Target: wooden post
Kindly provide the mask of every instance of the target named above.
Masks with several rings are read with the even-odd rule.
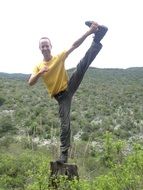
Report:
[[[50,177],[50,186],[57,188],[58,186],[58,177],[62,176],[66,176],[67,178],[67,180],[73,180],[75,177],[78,181],[79,180],[78,169],[77,165],[73,164],[65,163],[61,164],[57,162],[50,162],[50,172],[51,170]]]

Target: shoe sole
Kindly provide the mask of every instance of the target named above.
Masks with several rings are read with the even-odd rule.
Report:
[[[86,21],[85,24],[86,25],[89,27],[91,26],[93,21]]]

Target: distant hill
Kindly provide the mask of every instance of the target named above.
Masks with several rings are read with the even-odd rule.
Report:
[[[0,72],[0,78],[4,78],[13,79],[25,79],[29,76],[31,76],[29,74],[15,73],[13,73],[9,74],[11,73]]]
[[[119,73],[121,74],[123,72],[127,74],[128,73],[131,71],[132,72],[136,72],[140,73],[143,72],[143,67],[133,67],[125,69],[107,68],[99,69],[101,68],[90,67],[87,72],[98,71],[99,73],[101,72],[110,74],[115,73]],[[0,78],[4,78],[19,79],[27,79],[30,75],[31,74],[16,73],[12,73],[0,72]],[[71,73],[76,69],[74,68],[70,69],[69,68],[68,72]]]
[[[120,72],[122,72],[120,71],[128,73],[130,71],[135,72],[139,72],[139,73],[143,71],[143,67],[132,67],[125,69],[111,68],[107,68],[99,69],[101,68],[90,67],[87,72],[90,71],[94,71],[105,72],[109,73],[109,72],[113,73],[111,72],[117,72],[115,73]],[[26,77],[30,76],[30,74],[18,73],[12,73],[0,72],[0,78],[10,78],[21,79],[19,78],[23,79],[28,78]],[[72,73],[75,69],[76,68],[71,68],[73,69],[69,69],[68,72]]]

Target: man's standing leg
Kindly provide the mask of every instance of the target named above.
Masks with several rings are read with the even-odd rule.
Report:
[[[71,134],[70,123],[70,112],[72,97],[70,96],[69,95],[68,91],[64,91],[66,92],[62,92],[64,93],[60,95],[62,96],[57,97],[56,100],[58,101],[59,107],[59,114],[61,125],[60,142],[61,140],[60,151],[60,157],[58,161],[57,159],[57,162],[62,163],[66,163],[68,160],[68,150],[70,147],[70,138]]]

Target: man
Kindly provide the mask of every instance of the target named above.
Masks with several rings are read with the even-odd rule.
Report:
[[[56,162],[62,163],[66,163],[68,160],[68,150],[70,146],[70,136],[71,132],[70,125],[70,110],[72,98],[74,94],[79,86],[87,69],[101,49],[102,47],[101,40],[107,32],[108,28],[100,25],[95,22],[91,21],[84,22],[89,28],[87,32],[81,37],[76,41],[73,44],[69,49],[63,52],[56,56],[52,56],[51,52],[52,46],[49,38],[45,37],[41,38],[39,42],[39,48],[43,56],[43,61],[37,65],[34,69],[33,73],[28,81],[29,85],[33,85],[37,82],[40,77],[42,77],[44,82],[46,85],[48,92],[51,96],[55,98],[59,105],[59,115],[61,122],[61,132],[60,139],[61,143],[60,150],[60,158]],[[66,71],[64,65],[64,63],[69,54],[82,44],[85,39],[92,34],[94,34],[93,41],[90,47],[86,53],[83,58],[78,64],[74,72],[69,79]]]

